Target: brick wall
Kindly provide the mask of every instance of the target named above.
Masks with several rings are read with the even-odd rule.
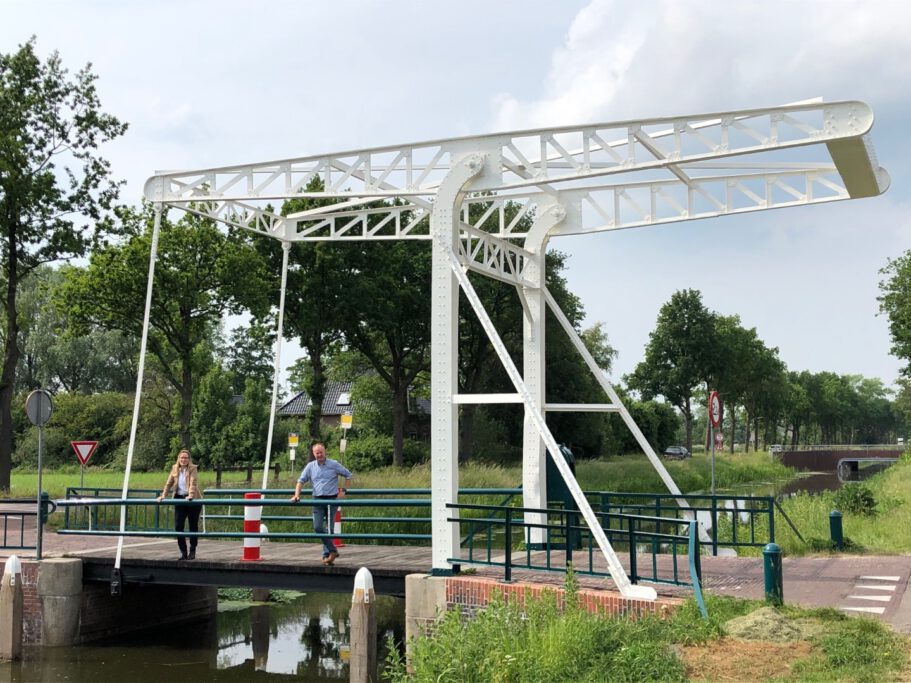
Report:
[[[39,643],[41,639],[41,605],[38,593],[38,561],[23,559],[21,563],[22,569],[23,591],[23,644],[32,644]]]
[[[565,596],[565,589],[551,585],[528,583],[504,583],[491,579],[476,577],[452,577],[446,579],[446,594],[447,610],[457,606],[465,613],[472,614],[478,609],[487,605],[495,595],[508,602],[524,607],[526,600],[540,599],[546,590],[556,594],[557,604],[562,607]],[[637,616],[651,613],[668,614],[682,603],[680,599],[661,597],[654,601],[629,599],[616,592],[580,588],[577,592],[579,603],[590,612],[603,612],[614,615],[628,615]]]

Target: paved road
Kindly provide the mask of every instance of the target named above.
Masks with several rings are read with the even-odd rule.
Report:
[[[911,574],[911,556],[828,555],[817,557],[796,557],[783,559],[784,597],[786,602],[811,607],[830,607],[854,614],[869,616],[889,623],[899,632],[911,634],[911,590],[908,585]],[[751,599],[764,599],[762,558],[720,557],[703,557],[703,585],[706,592]],[[109,537],[65,536],[49,533],[44,536],[43,550],[45,556],[58,556],[70,553],[106,553],[116,546],[116,539]],[[144,547],[175,542],[126,538],[124,553],[129,556],[129,546]],[[529,579],[538,582],[562,583],[562,575],[534,573]],[[660,593],[680,595],[680,589],[657,586]],[[601,587],[605,581],[598,579],[583,579],[582,584]],[[26,539],[34,539],[34,527],[29,525],[26,518]],[[526,573],[516,571],[513,576],[518,580],[526,579]],[[34,557],[34,550],[18,553],[23,557]],[[11,553],[0,549],[0,560]]]

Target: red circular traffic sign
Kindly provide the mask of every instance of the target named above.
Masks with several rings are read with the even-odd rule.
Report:
[[[709,404],[709,416],[713,426],[717,429],[720,425],[721,421],[721,403],[717,391],[712,391],[710,395]]]

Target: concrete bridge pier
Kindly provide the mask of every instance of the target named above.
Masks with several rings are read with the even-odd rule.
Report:
[[[74,558],[54,558],[40,561],[38,572],[38,594],[40,601],[42,624],[42,644],[55,647],[72,645],[76,643],[79,630],[79,618],[83,592],[82,577],[82,560]]]

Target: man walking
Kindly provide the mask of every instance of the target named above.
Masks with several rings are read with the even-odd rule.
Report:
[[[312,445],[312,452],[314,459],[305,466],[296,485],[295,492],[291,499],[295,502],[299,501],[303,484],[311,482],[313,491],[313,498],[323,500],[333,500],[344,497],[347,489],[338,487],[338,476],[346,478],[346,486],[350,487],[353,474],[337,461],[327,458],[324,444],[319,442]],[[314,505],[312,513],[314,533],[325,534],[332,528],[336,506],[328,505]],[[322,564],[332,565],[339,554],[331,537],[322,538],[323,549]]]

